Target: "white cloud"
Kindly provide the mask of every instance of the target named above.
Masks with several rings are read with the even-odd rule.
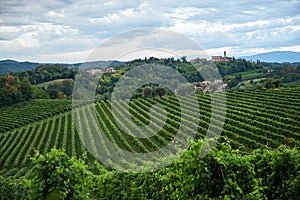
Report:
[[[212,8],[205,8],[187,7],[183,7],[181,8],[177,8],[171,13],[164,14],[168,17],[169,17],[177,19],[186,20],[190,18],[191,17],[199,15],[205,15],[216,11],[216,9]]]
[[[148,5],[147,3],[143,3],[136,8],[129,8],[122,10],[118,10],[118,11],[113,13],[109,13],[106,15],[102,17],[92,18],[88,20],[92,23],[100,23],[98,24],[104,23],[108,24],[124,22],[124,23],[129,22],[133,19],[134,21],[143,18],[149,14],[152,10]],[[143,23],[143,21],[140,22]]]
[[[86,61],[87,58],[92,51],[90,50],[86,51],[79,51],[62,53],[52,54],[42,54],[37,57],[38,61],[43,61],[45,60],[58,63],[56,62],[67,63],[65,62],[72,63],[77,63]]]
[[[65,14],[63,9],[61,12],[51,11],[49,11],[46,15],[50,17],[61,17],[59,18],[65,17]]]
[[[122,19],[118,14],[107,14],[109,15],[99,18],[91,18],[90,21],[92,23],[113,23]]]
[[[281,51],[293,51],[300,52],[300,45],[296,45],[296,46],[281,47],[277,50]]]
[[[221,21],[218,21],[214,23],[211,23],[207,21],[201,21],[193,22],[183,21],[175,22],[175,24],[171,27],[169,29],[177,32],[184,33],[204,33],[202,32],[212,33],[216,32],[223,33],[231,31],[237,29],[241,29],[251,27],[256,28],[254,29],[262,28],[267,25],[272,21],[269,20],[260,20],[256,21],[243,23],[239,23],[225,24]]]
[[[59,0],[41,2],[12,0],[2,2],[0,16],[0,54],[3,58],[7,57],[24,58],[24,54],[28,54],[27,58],[51,59],[47,56],[39,57],[40,54],[47,55],[84,51],[94,48],[100,44],[99,42],[125,31],[137,28],[154,27],[160,27],[180,33],[191,38],[210,52],[222,53],[224,49],[228,49],[228,53],[244,54],[251,54],[255,51],[259,52],[277,49],[297,49],[294,45],[299,43],[300,27],[299,1],[254,0],[234,1],[220,1],[212,0],[208,2],[190,1],[183,2],[179,0],[161,2],[157,1],[132,0],[122,1],[112,0],[108,1],[104,0],[59,1]],[[159,46],[159,40],[154,40],[155,45]],[[74,60],[78,59],[74,55]]]

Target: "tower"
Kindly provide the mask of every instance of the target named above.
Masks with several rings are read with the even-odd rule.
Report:
[[[226,58],[226,51],[224,51],[224,58]]]

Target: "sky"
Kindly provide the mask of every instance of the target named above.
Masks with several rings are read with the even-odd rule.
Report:
[[[86,61],[93,51],[98,48],[106,41],[111,40],[117,36],[127,39],[128,35],[122,33],[127,32],[131,33],[138,29],[144,28],[157,28],[174,32],[192,40],[200,46],[208,55],[222,55],[225,50],[228,56],[244,56],[273,51],[295,51],[300,52],[300,0],[246,0],[220,1],[212,0],[208,1],[200,0],[187,1],[177,0],[152,1],[134,0],[114,1],[90,0],[43,1],[25,0],[0,0],[0,59],[12,59],[20,61],[76,63]],[[190,49],[181,49],[181,54],[189,57],[197,57],[197,52]],[[164,44],[158,45],[163,39],[154,40],[157,48],[167,48]],[[174,40],[169,43],[183,43],[186,41]],[[98,59],[102,60],[109,59],[100,55]],[[144,56],[138,52],[134,55]]]

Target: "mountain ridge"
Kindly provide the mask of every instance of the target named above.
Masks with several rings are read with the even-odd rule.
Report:
[[[289,63],[300,62],[300,52],[290,51],[270,51],[272,52],[268,52],[256,54],[248,56],[238,56],[238,58],[243,58],[247,60],[251,60],[255,61],[258,60],[262,62],[276,62],[280,63],[289,62]]]
[[[56,64],[61,65],[67,68],[80,68],[78,67],[85,68],[100,68],[104,69],[111,66],[116,66],[124,63],[125,62],[117,61],[101,61],[85,62],[72,64],[64,63],[42,63],[26,61],[19,61],[8,59],[4,59],[6,60],[0,60],[0,74],[6,74],[23,71],[26,70],[30,70],[34,69],[39,66],[49,64]]]
[[[68,63],[42,63],[26,61],[18,61],[10,59],[6,59],[4,60],[0,60],[0,74],[5,74],[23,71],[26,70],[31,70],[41,65],[52,64],[58,64],[68,68],[100,68],[104,69],[110,66],[116,66],[122,64],[126,63],[125,62],[117,61],[100,61],[86,62],[70,64]],[[258,60],[262,62],[273,62],[282,63],[286,62],[293,63],[300,63],[300,52],[290,51],[270,51],[272,52],[261,53],[248,56],[238,56],[235,58],[241,58],[243,59],[256,61]]]

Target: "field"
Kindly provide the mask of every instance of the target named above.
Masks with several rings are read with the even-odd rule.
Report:
[[[65,81],[73,81],[73,79],[56,79],[56,80],[45,82],[37,85],[37,86],[42,87],[46,87],[46,89],[49,85],[62,82]]]
[[[35,148],[44,154],[54,147],[63,149],[71,156],[79,156],[88,151],[82,144],[73,122],[72,111],[72,102],[68,100],[35,100],[5,108],[0,111],[0,160],[0,175],[7,177],[16,177],[27,174],[31,170],[32,166],[30,159]],[[300,86],[295,88],[260,91],[226,92],[227,109],[226,116],[219,115],[225,122],[221,135],[228,137],[234,148],[240,148],[245,151],[250,151],[264,146],[274,150],[282,144],[292,147],[300,145]],[[133,121],[141,125],[149,123],[149,108],[156,103],[161,104],[167,111],[167,122],[155,138],[138,139],[123,133],[116,125],[111,112],[109,101],[97,102],[95,106],[99,122],[109,139],[123,149],[134,152],[147,152],[152,151],[163,146],[171,140],[178,129],[180,122],[180,109],[177,98],[170,96],[161,98],[131,100],[130,109]],[[210,95],[206,94],[197,95],[199,104],[200,116],[199,123],[197,137],[202,137],[206,134],[210,121]],[[92,122],[91,114],[92,110],[89,104],[76,112],[86,117],[81,123]],[[183,106],[193,111],[189,97],[182,97]],[[93,150],[98,152],[99,148],[106,149],[106,145],[94,145]],[[125,101],[119,101],[117,105],[121,110]],[[88,153],[89,162],[93,162],[94,158]],[[92,137],[91,133],[87,130],[88,137]],[[192,121],[193,116],[189,116]]]
[[[231,74],[233,75],[228,75],[229,78],[233,78],[235,76],[241,75],[242,79],[245,80],[249,80],[261,78],[265,78],[266,77],[266,73],[262,72],[262,70],[261,69],[257,69],[255,70],[250,70],[243,72],[239,72]]]

